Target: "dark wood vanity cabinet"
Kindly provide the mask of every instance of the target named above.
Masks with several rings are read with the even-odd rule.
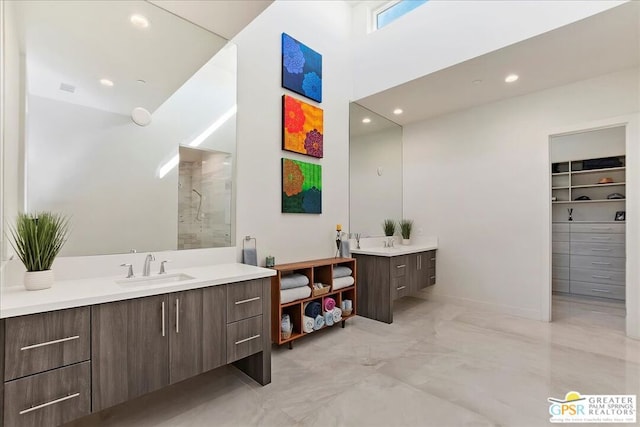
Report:
[[[358,315],[389,323],[393,323],[393,301],[402,297],[412,295],[427,287],[435,284],[435,272],[436,250],[426,251],[389,257],[354,253],[352,256],[357,260],[359,268],[359,285],[357,290],[358,306]]]

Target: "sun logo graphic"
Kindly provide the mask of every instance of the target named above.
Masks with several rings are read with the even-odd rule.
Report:
[[[564,399],[550,397],[547,399],[550,404],[549,409],[550,421],[554,423],[560,423],[569,422],[574,423],[578,422],[583,423],[636,423],[636,395],[582,395],[576,391],[571,391],[565,394]]]

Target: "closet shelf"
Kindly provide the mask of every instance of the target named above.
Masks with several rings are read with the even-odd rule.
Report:
[[[603,168],[597,169],[593,169],[576,171],[572,171],[571,173],[572,175],[583,174],[601,173],[606,172],[620,171],[624,171],[626,169],[625,165],[620,167]]]
[[[626,199],[601,199],[599,200],[585,200],[563,201],[552,201],[553,204],[574,204],[587,203],[602,203],[621,202],[625,202]]]
[[[620,186],[624,186],[627,184],[624,182],[615,182],[613,183],[597,184],[577,185],[573,185],[572,188],[592,188],[601,187]],[[563,188],[567,188],[569,187],[565,187]]]

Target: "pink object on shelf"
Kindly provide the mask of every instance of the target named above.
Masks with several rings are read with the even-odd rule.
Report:
[[[327,311],[332,311],[335,307],[336,304],[334,299],[332,298],[325,298],[324,301],[324,310]]]

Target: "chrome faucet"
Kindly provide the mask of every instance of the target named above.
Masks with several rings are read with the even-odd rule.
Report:
[[[150,253],[146,256],[143,268],[143,276],[149,276],[150,274],[150,265],[152,261],[156,261],[154,255]]]

